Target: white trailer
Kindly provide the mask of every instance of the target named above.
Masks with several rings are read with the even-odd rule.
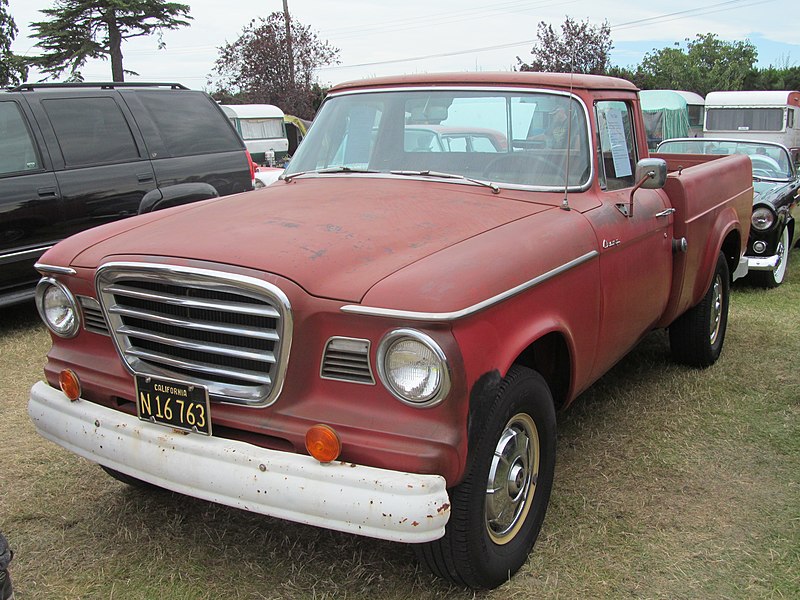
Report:
[[[709,137],[750,139],[780,143],[790,149],[797,162],[800,151],[800,91],[718,91],[709,93],[705,100],[704,134]]]
[[[276,106],[265,104],[250,104],[246,105],[219,105],[231,121],[243,140],[254,161],[260,165],[271,164],[282,161],[287,157],[289,145],[284,122],[284,112]]]

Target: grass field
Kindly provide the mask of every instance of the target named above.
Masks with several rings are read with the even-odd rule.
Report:
[[[709,599],[800,598],[800,251],[794,251],[785,284],[773,291],[734,285],[728,333],[722,357],[715,366],[702,372],[671,364],[665,332],[655,332],[561,416],[555,488],[542,533],[527,564],[509,583],[478,598],[618,598]],[[35,435],[25,411],[29,388],[39,378],[50,340],[31,305],[3,309],[0,318],[0,526],[17,552],[11,569],[19,600],[62,598],[156,598],[160,600],[207,598],[313,598],[390,599],[471,598],[473,593],[448,586],[416,566],[411,548],[284,522],[168,493],[132,489],[108,477],[100,468]]]

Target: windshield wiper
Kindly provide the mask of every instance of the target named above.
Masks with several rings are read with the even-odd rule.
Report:
[[[475,184],[490,188],[494,194],[500,193],[500,188],[494,183],[486,181],[475,179],[458,174],[426,170],[391,170],[390,174],[405,176],[419,176],[440,178],[465,180]]]
[[[380,171],[366,169],[354,168],[346,166],[333,166],[322,169],[302,171],[283,176],[281,177],[288,183],[293,178],[307,174],[324,174],[347,173],[377,173]]]

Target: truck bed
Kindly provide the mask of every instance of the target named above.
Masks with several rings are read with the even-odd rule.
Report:
[[[656,154],[650,156],[666,160],[669,173],[664,189],[676,211],[674,215],[674,236],[676,240],[686,239],[687,251],[676,253],[673,268],[674,291],[662,323],[668,324],[687,309],[699,302],[709,285],[712,270],[701,266],[715,261],[720,248],[715,245],[725,238],[738,222],[749,223],[753,196],[751,164],[749,158],[743,155]],[[739,236],[739,248],[729,256],[729,264],[737,260],[743,251],[747,241],[746,236]]]

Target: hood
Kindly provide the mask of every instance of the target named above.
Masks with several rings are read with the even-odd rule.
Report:
[[[92,268],[125,255],[128,260],[137,256],[200,260],[265,271],[290,279],[315,296],[358,303],[374,284],[402,268],[462,241],[551,207],[520,201],[485,188],[426,181],[330,176],[301,178],[266,188],[128,219],[82,236],[71,266]]]
[[[754,190],[754,204],[767,204],[774,205],[782,201],[788,196],[793,197],[800,185],[796,180],[782,181],[760,180],[754,180],[753,184]]]

